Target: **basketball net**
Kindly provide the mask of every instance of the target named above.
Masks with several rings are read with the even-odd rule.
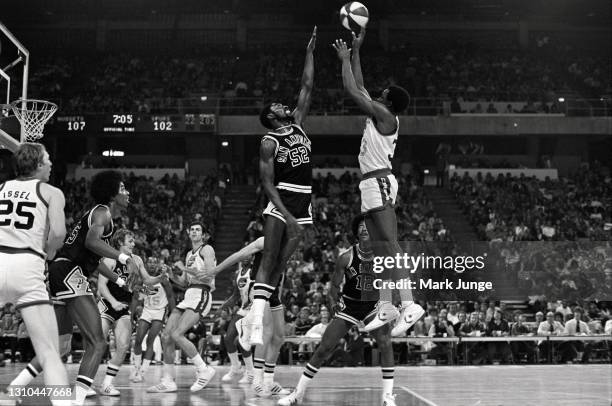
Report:
[[[48,101],[31,99],[19,99],[10,104],[12,111],[21,124],[27,142],[34,142],[43,137],[43,132],[44,126],[57,109],[57,104]]]

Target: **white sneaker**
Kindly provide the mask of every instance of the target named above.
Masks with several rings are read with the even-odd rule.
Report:
[[[363,330],[367,332],[375,330],[391,322],[399,317],[400,313],[395,306],[389,302],[378,303],[378,309],[376,317],[367,324]]]
[[[396,406],[395,399],[396,395],[392,394],[385,394],[384,393],[383,398],[382,406]]]
[[[101,387],[100,390],[100,395],[105,396],[114,396],[112,397],[120,396],[120,392],[111,384],[109,384],[109,385]]]
[[[137,376],[139,372],[139,368],[133,367],[132,366],[129,378],[130,381],[133,381],[136,376]]]
[[[142,382],[144,379],[142,374],[139,370],[132,380],[132,382],[137,383]]]
[[[154,386],[149,387],[146,392],[153,393],[160,393],[177,392],[177,386],[175,382],[173,381],[161,381],[160,383]]]
[[[396,337],[405,335],[406,331],[420,319],[425,313],[424,309],[419,305],[414,302],[402,309],[401,317],[391,332],[391,337]]]
[[[224,375],[221,379],[222,382],[228,382],[239,379],[240,377],[241,379],[244,374],[244,370],[241,366],[238,370],[234,370],[233,368],[230,368],[229,372]]]
[[[215,374],[216,370],[210,366],[206,366],[205,368],[196,371],[196,380],[190,388],[191,392],[195,392],[200,390],[207,386],[207,385]]]
[[[272,386],[268,385],[262,383],[254,386],[254,388],[253,388],[255,392],[257,397],[265,398],[269,398],[272,396],[271,387]]]
[[[284,396],[288,395],[292,392],[291,391],[282,387],[279,383],[275,382],[274,381],[272,385],[270,388],[272,395],[277,396]]]
[[[98,393],[91,387],[87,390],[86,397],[87,398],[93,397],[98,395]]]
[[[300,404],[303,400],[303,395],[298,394],[297,391],[294,390],[292,393],[285,397],[281,399],[277,402],[277,405],[282,406],[289,406],[296,405]]]
[[[254,374],[247,371],[243,376],[238,382],[240,384],[245,384],[249,385],[253,383],[254,379]]]

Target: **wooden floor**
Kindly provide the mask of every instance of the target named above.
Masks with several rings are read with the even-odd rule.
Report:
[[[586,406],[612,406],[612,365],[565,365],[535,366],[464,366],[406,367],[396,368],[395,385],[397,406],[468,406],[505,405],[563,406],[567,405]],[[275,399],[257,399],[251,389],[234,384],[220,384],[220,377],[227,371],[227,367],[217,367],[217,373],[212,383],[205,389],[193,395],[188,391],[194,376],[193,366],[177,366],[178,394],[147,394],[145,388],[156,383],[161,373],[161,366],[152,366],[144,383],[134,384],[128,381],[129,368],[123,367],[115,381],[115,385],[121,392],[120,398],[98,397],[87,400],[86,405],[120,406],[131,405],[180,406],[184,405],[205,406],[271,406],[276,404]],[[380,406],[380,368],[323,368],[312,383],[304,405],[363,406]],[[301,373],[301,367],[277,367],[277,381],[286,387],[294,387]],[[24,365],[18,364],[0,368],[0,390],[4,388]],[[40,405],[49,403],[23,398],[23,405]],[[103,364],[98,372],[95,387],[101,382],[105,369]],[[69,374],[74,378],[79,365],[68,365]],[[39,376],[33,385],[42,384]]]

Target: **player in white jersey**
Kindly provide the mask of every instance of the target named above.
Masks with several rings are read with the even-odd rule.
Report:
[[[397,234],[397,220],[394,206],[396,202],[398,184],[392,172],[392,160],[399,131],[399,120],[397,116],[408,107],[410,99],[408,92],[399,86],[392,85],[384,90],[380,98],[373,101],[364,86],[359,51],[365,37],[365,29],[362,29],[358,37],[353,32],[352,53],[343,40],[336,40],[333,45],[342,64],[342,77],[345,90],[358,106],[367,116],[359,157],[362,180],[359,186],[361,193],[361,211],[366,217],[366,225],[373,242],[374,255],[380,257],[394,257],[402,253]],[[399,289],[402,305],[402,314],[392,305],[392,290],[381,290],[377,317],[366,326],[365,331],[372,331],[400,317],[392,331],[392,336],[401,336],[425,314],[423,308],[414,302],[411,289]],[[398,269],[390,269],[382,275],[382,279],[406,279],[408,275],[401,275]]]
[[[280,287],[283,282],[283,277],[266,305],[263,320],[264,345],[256,345],[255,352],[255,365],[251,357],[250,346],[244,332],[244,318],[252,304],[254,280],[262,265],[262,253],[264,249],[264,237],[260,237],[227,258],[207,274],[214,277],[219,273],[242,261],[249,262],[240,267],[236,279],[241,302],[241,308],[238,313],[238,317],[233,318],[226,334],[226,346],[231,364],[230,372],[223,377],[221,381],[228,381],[232,380],[240,375],[240,366],[235,339],[238,338],[239,346],[242,351],[244,360],[247,367],[246,376],[242,383],[252,383],[258,397],[269,397],[273,395],[285,395],[290,393],[274,380],[274,371],[279,352],[284,342],[284,307],[280,300]],[[248,272],[243,273],[244,267]]]
[[[144,295],[144,304],[142,313],[138,322],[133,352],[134,352],[134,362],[133,371],[130,377],[133,382],[142,382],[154,355],[153,345],[156,338],[162,329],[167,313],[171,313],[175,305],[175,300],[173,291],[168,279],[164,279],[160,282],[152,286],[144,285],[141,291],[141,295]],[[165,264],[159,264],[157,258],[151,257],[147,261],[147,266],[152,276],[156,276],[165,271],[167,267]],[[147,337],[144,358],[142,355],[142,341]]]
[[[68,385],[67,374],[59,356],[59,337],[56,317],[45,284],[45,259],[52,259],[62,244],[66,234],[64,208],[65,200],[63,193],[58,189],[48,184],[52,164],[44,145],[37,143],[23,143],[15,153],[17,173],[17,178],[0,185],[0,307],[12,302],[20,311],[37,356],[44,370],[44,381],[46,385]],[[67,400],[52,399],[52,405],[69,404]]]
[[[209,234],[202,223],[196,222],[189,226],[189,235],[192,249],[186,254],[186,266],[180,261],[174,264],[183,274],[173,279],[178,283],[188,286],[183,300],[174,308],[167,321],[162,336],[164,351],[164,360],[162,377],[160,383],[149,388],[148,392],[177,392],[177,387],[174,377],[174,367],[173,362],[176,343],[182,349],[196,367],[196,381],[190,388],[192,392],[199,391],[207,385],[215,374],[215,370],[211,367],[206,365],[194,344],[183,335],[199,321],[200,317],[204,317],[209,313],[212,302],[211,293],[214,289],[214,277],[206,276],[206,271],[213,269],[216,265],[214,249],[207,243],[210,238]]]

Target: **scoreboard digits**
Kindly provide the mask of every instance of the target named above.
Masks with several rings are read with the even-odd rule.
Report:
[[[188,132],[213,133],[216,131],[216,115],[207,113],[195,114],[178,114],[156,115],[120,113],[122,114],[100,114],[65,116],[58,116],[47,126],[50,132],[75,134],[87,132],[92,134],[101,133],[165,133]]]

